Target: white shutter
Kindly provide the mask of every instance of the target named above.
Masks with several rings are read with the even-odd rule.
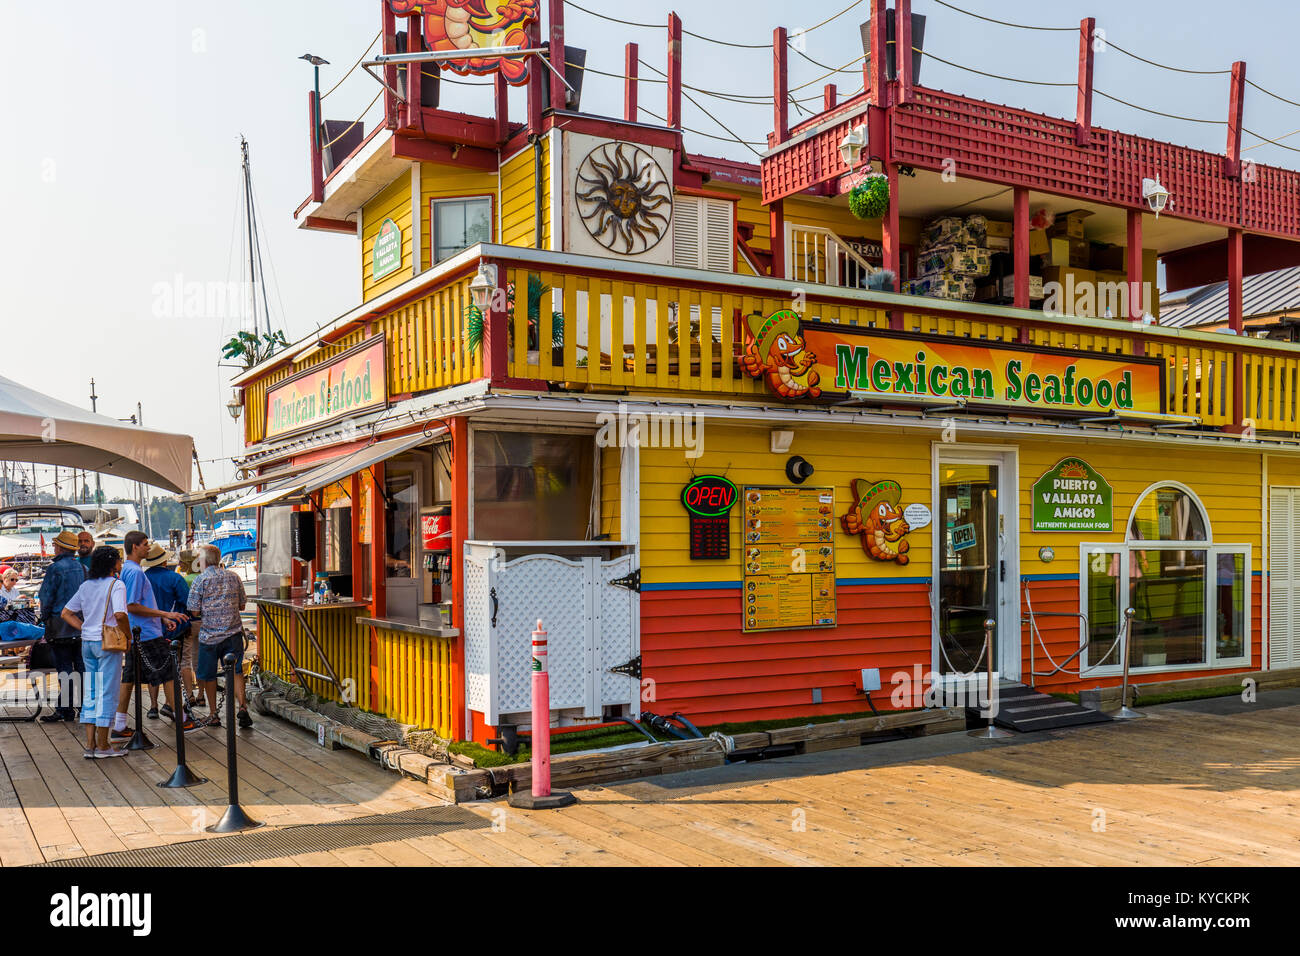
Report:
[[[1270,497],[1269,527],[1270,531],[1269,564],[1269,636],[1270,646],[1269,669],[1300,666],[1300,613],[1294,604],[1300,597],[1300,550],[1297,546],[1297,538],[1300,534],[1300,490],[1273,487]]]
[[[679,195],[675,197],[673,216],[673,265],[729,273],[734,272],[734,205],[731,201]]]
[[[727,200],[705,199],[703,203],[704,209],[704,238],[705,256],[701,267],[714,271],[730,273],[734,271],[733,259],[735,246],[733,217],[734,213],[733,203]]]
[[[673,264],[677,266],[698,268],[700,264],[701,240],[701,215],[700,202],[697,197],[677,196],[674,203],[673,214]]]

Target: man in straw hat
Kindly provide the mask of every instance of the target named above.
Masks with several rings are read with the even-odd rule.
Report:
[[[64,529],[53,539],[54,559],[46,571],[38,594],[39,622],[45,628],[45,640],[50,644],[59,676],[59,697],[53,713],[42,717],[42,721],[75,721],[81,701],[80,689],[84,671],[79,632],[65,623],[61,616],[63,609],[84,582],[85,570],[77,559],[78,537],[73,531]]]
[[[185,613],[189,594],[189,585],[177,569],[177,558],[174,552],[165,549],[155,542],[141,564],[149,581],[160,609]],[[179,624],[169,637],[180,642],[179,666],[188,706],[192,706],[196,699],[194,665],[197,649],[197,634],[188,620]],[[151,684],[150,693],[153,705],[148,716],[158,716],[157,688]],[[164,704],[160,711],[162,716],[169,718],[173,716],[170,706]]]

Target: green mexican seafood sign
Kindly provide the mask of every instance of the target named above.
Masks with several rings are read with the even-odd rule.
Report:
[[[1111,532],[1113,527],[1113,492],[1108,482],[1086,462],[1078,458],[1065,458],[1035,482],[1032,493],[1032,527],[1034,531]]]

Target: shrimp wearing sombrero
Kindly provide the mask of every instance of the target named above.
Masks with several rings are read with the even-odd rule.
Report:
[[[744,351],[740,358],[740,368],[752,377],[764,376],[772,390],[783,398],[815,398],[821,395],[819,374],[814,368],[818,357],[807,348],[800,330],[798,313],[783,309],[766,318],[757,312],[746,317],[746,335]]]
[[[888,480],[873,483],[865,479],[854,479],[851,484],[855,503],[847,513],[840,518],[844,532],[860,535],[863,547],[870,556],[878,560],[895,562],[900,565],[908,565],[910,544],[904,539],[911,529],[898,506],[901,498],[901,487],[897,482]]]

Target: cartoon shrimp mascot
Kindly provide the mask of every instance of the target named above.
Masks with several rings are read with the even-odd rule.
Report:
[[[766,318],[757,313],[746,316],[745,349],[739,360],[742,370],[754,378],[765,376],[769,387],[782,398],[817,398],[821,393],[819,375],[814,369],[818,357],[806,348],[804,339],[800,331],[798,314],[789,310],[781,310]]]
[[[902,493],[900,485],[896,481],[886,480],[873,483],[860,478],[852,481],[851,486],[856,504],[840,520],[845,533],[861,535],[862,546],[872,558],[904,565],[909,563],[909,543],[904,539],[911,529],[899,508]]]
[[[480,45],[529,47],[525,26],[538,18],[538,0],[499,0],[495,3],[490,0],[388,0],[392,12],[398,16],[422,15],[425,43],[430,51],[472,51]],[[528,60],[497,57],[470,57],[463,60],[443,61],[442,66],[462,75],[485,74],[499,70],[511,85],[522,85],[528,77]],[[477,43],[475,33],[487,37],[486,44]]]

